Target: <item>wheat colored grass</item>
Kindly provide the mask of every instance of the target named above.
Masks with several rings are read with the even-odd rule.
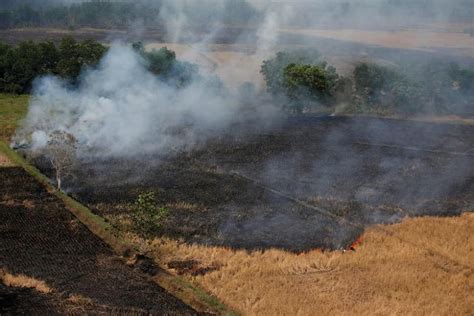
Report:
[[[400,224],[370,228],[363,236],[364,243],[354,252],[322,252],[317,250],[299,255],[279,250],[269,250],[262,252],[233,251],[225,248],[190,245],[170,240],[156,240],[152,245],[157,259],[164,267],[170,260],[198,260],[203,265],[220,265],[220,269],[203,276],[189,277],[232,308],[246,315],[309,315],[322,314],[355,315],[400,314],[472,315],[474,308],[474,214],[468,213],[459,217],[447,218],[424,217],[406,220]]]
[[[16,275],[11,274],[4,270],[0,270],[0,281],[5,285],[9,287],[16,287],[33,289],[40,293],[47,294],[52,292],[52,290],[45,282],[22,274]]]

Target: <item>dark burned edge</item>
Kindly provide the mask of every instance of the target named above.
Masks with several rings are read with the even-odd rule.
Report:
[[[140,255],[137,246],[133,245],[114,234],[113,227],[101,217],[95,214],[88,208],[66,194],[55,189],[48,178],[2,141],[0,141],[0,152],[4,153],[11,161],[15,165],[22,168],[37,181],[46,187],[47,191],[63,201],[68,211],[69,211],[94,234],[112,248],[115,253],[124,258],[134,258]],[[205,312],[226,315],[238,315],[226,306],[215,297],[209,294],[198,286],[193,284],[181,277],[172,275],[163,270],[159,268],[159,272],[152,279],[173,295],[180,299],[187,304],[197,309]]]

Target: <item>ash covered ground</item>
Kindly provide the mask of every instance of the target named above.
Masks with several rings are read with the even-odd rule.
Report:
[[[273,126],[263,130],[240,123],[191,151],[177,152],[170,156],[151,155],[129,158],[82,161],[68,182],[68,189],[72,195],[89,206],[100,215],[112,220],[129,216],[132,204],[141,192],[155,191],[158,203],[169,208],[171,212],[162,229],[164,235],[190,242],[250,249],[280,248],[298,252],[316,248],[337,249],[349,247],[369,225],[397,222],[408,216],[452,216],[474,209],[474,138],[474,126],[367,118],[322,117],[302,116],[282,120]]]
[[[30,289],[28,278],[21,287],[9,287],[0,282],[0,315],[69,315],[92,314],[127,315],[153,315],[169,314],[192,315],[198,313],[153,282],[151,278],[136,266],[129,266],[109,247],[83,225],[65,208],[64,204],[38,183],[21,168],[17,167],[0,168],[0,195],[4,199],[0,205],[0,278],[5,271],[14,276],[21,276],[44,282],[50,292],[44,293]]]

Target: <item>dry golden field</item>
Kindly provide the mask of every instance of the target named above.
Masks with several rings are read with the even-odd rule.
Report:
[[[260,67],[264,58],[265,57],[256,55],[250,51],[254,48],[243,45],[228,45],[224,44],[216,45],[210,45],[203,47],[194,47],[190,45],[183,44],[163,43],[152,43],[147,45],[147,49],[158,49],[164,47],[175,51],[179,58],[199,65],[200,70],[208,74],[218,75],[229,88],[236,90],[243,82],[252,82],[258,87],[262,87],[264,83],[262,75],[260,73]]]
[[[329,314],[346,315],[403,314],[472,315],[474,308],[474,214],[468,213],[456,218],[439,218],[431,217],[408,219],[398,225],[373,227],[364,234],[362,244],[353,252],[331,252],[323,253],[317,250],[299,255],[278,250],[259,252],[233,251],[228,249],[186,245],[171,241],[155,241],[153,245],[156,257],[164,267],[167,262],[178,260],[198,260],[202,266],[219,266],[218,270],[201,276],[189,277],[230,306],[246,315],[302,315]]]

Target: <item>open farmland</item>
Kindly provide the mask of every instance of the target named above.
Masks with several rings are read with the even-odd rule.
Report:
[[[280,248],[293,251],[305,251],[316,248],[331,249],[348,249],[369,225],[383,223],[395,223],[407,217],[430,215],[457,215],[473,209],[474,197],[473,152],[472,125],[437,124],[372,118],[302,117],[282,121],[264,132],[257,132],[248,127],[236,126],[230,130],[238,130],[210,140],[191,153],[179,153],[165,157],[156,156],[136,157],[130,160],[118,159],[83,161],[75,173],[73,182],[67,184],[69,192],[120,227],[122,219],[127,222],[131,204],[141,192],[154,191],[159,204],[171,209],[171,214],[164,225],[164,235],[206,245],[220,245],[234,248],[255,249]]]
[[[318,38],[323,38],[377,46],[391,48],[421,50],[435,52],[450,52],[456,55],[469,57],[473,56],[474,37],[466,32],[463,32],[463,28],[451,30],[439,30],[434,27],[427,27],[425,28],[413,29],[375,30],[345,29],[290,29],[284,30],[285,33],[303,35]],[[470,25],[466,24],[465,29]]]
[[[329,313],[382,313],[393,312],[448,313],[468,314],[472,310],[473,260],[472,238],[474,190],[472,125],[439,124],[372,118],[300,117],[281,121],[264,132],[236,126],[226,135],[212,139],[191,153],[179,153],[171,157],[147,157],[145,166],[137,155],[134,160],[111,160],[84,162],[74,181],[68,185],[71,193],[136,241],[129,225],[130,206],[140,192],[154,191],[159,204],[171,209],[163,227],[163,236],[143,245],[165,269],[195,281],[231,307],[246,314],[309,314],[316,309]],[[356,252],[327,251],[351,248]]]
[[[185,244],[171,240],[156,239],[151,247],[157,260],[166,266],[172,261],[192,262],[199,267],[218,266],[218,269],[203,275],[195,275],[191,271],[170,270],[180,273],[197,282],[214,294],[229,306],[247,315],[312,315],[317,311],[322,314],[352,315],[357,314],[414,314],[471,315],[474,308],[473,292],[474,280],[474,251],[473,247],[474,213],[467,213],[459,217],[440,218],[435,216],[404,220],[401,224],[374,226],[364,233],[362,244],[353,252],[322,252],[317,250],[296,254],[276,249],[249,252],[243,250],[235,251],[222,247],[209,247]]]
[[[102,1],[30,0],[0,3],[0,255],[0,315],[32,314],[49,315],[210,315],[474,315],[474,30],[470,0],[393,1],[265,0],[140,0]]]
[[[175,314],[195,314],[196,312],[155,284],[148,275],[137,269],[127,266],[104,242],[94,235],[66,209],[63,203],[39,184],[20,167],[0,167],[0,233],[0,314],[13,315],[34,312],[40,314],[67,314],[102,313],[143,315],[168,313]]]

